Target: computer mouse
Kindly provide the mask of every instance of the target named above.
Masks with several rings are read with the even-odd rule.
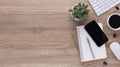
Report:
[[[110,44],[110,48],[115,56],[116,56],[117,59],[120,60],[120,44],[118,42],[114,42]]]

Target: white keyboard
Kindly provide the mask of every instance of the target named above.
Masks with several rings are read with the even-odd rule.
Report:
[[[120,0],[89,0],[89,1],[93,8],[97,16],[99,16],[107,11],[113,7],[119,4],[120,2]]]

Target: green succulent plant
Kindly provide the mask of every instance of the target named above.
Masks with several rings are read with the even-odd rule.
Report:
[[[82,20],[86,19],[88,17],[89,9],[87,9],[88,5],[83,4],[85,3],[80,4],[82,3],[79,3],[76,5],[71,9],[70,10],[71,14],[72,12],[73,18],[78,18],[76,19]]]

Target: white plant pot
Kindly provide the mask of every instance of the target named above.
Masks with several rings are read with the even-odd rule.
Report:
[[[77,21],[82,21],[86,19],[87,18],[85,18],[79,19],[81,18],[77,19],[79,18],[74,18],[72,14],[72,12],[70,12],[70,15],[73,20],[79,22]],[[71,9],[73,9],[75,7],[73,6]],[[76,5],[75,4],[75,6],[76,6]]]
[[[83,21],[83,19],[74,18],[72,14],[72,12],[70,12],[70,16],[71,16],[73,20],[78,21]]]
[[[80,19],[76,18],[73,17],[72,12],[70,12],[70,15],[73,20],[78,21],[82,21]]]

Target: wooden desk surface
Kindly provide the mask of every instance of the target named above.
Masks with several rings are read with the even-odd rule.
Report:
[[[111,14],[116,12],[120,13],[120,11],[116,11],[115,8],[112,9],[107,12],[99,17],[97,17],[90,6],[89,7],[90,11],[88,19],[84,21],[79,23],[75,22],[70,18],[68,10],[74,5],[79,2],[85,3],[89,5],[88,1],[86,0],[0,0],[0,67],[103,67],[106,65],[103,65],[103,61],[105,61],[108,63],[107,67],[119,67],[120,65],[120,61],[118,61],[112,53],[109,47],[109,44],[114,41],[118,41],[120,44],[120,31],[114,31],[110,30],[106,24],[107,17]],[[98,22],[102,22],[103,23],[105,32],[109,38],[109,40],[106,45],[107,47],[107,55],[108,55],[107,59],[94,61],[85,63],[81,63],[78,48],[78,44],[75,43],[74,35],[75,27],[79,25],[87,24],[89,22],[94,19]],[[117,38],[113,38],[113,33],[117,34]]]

